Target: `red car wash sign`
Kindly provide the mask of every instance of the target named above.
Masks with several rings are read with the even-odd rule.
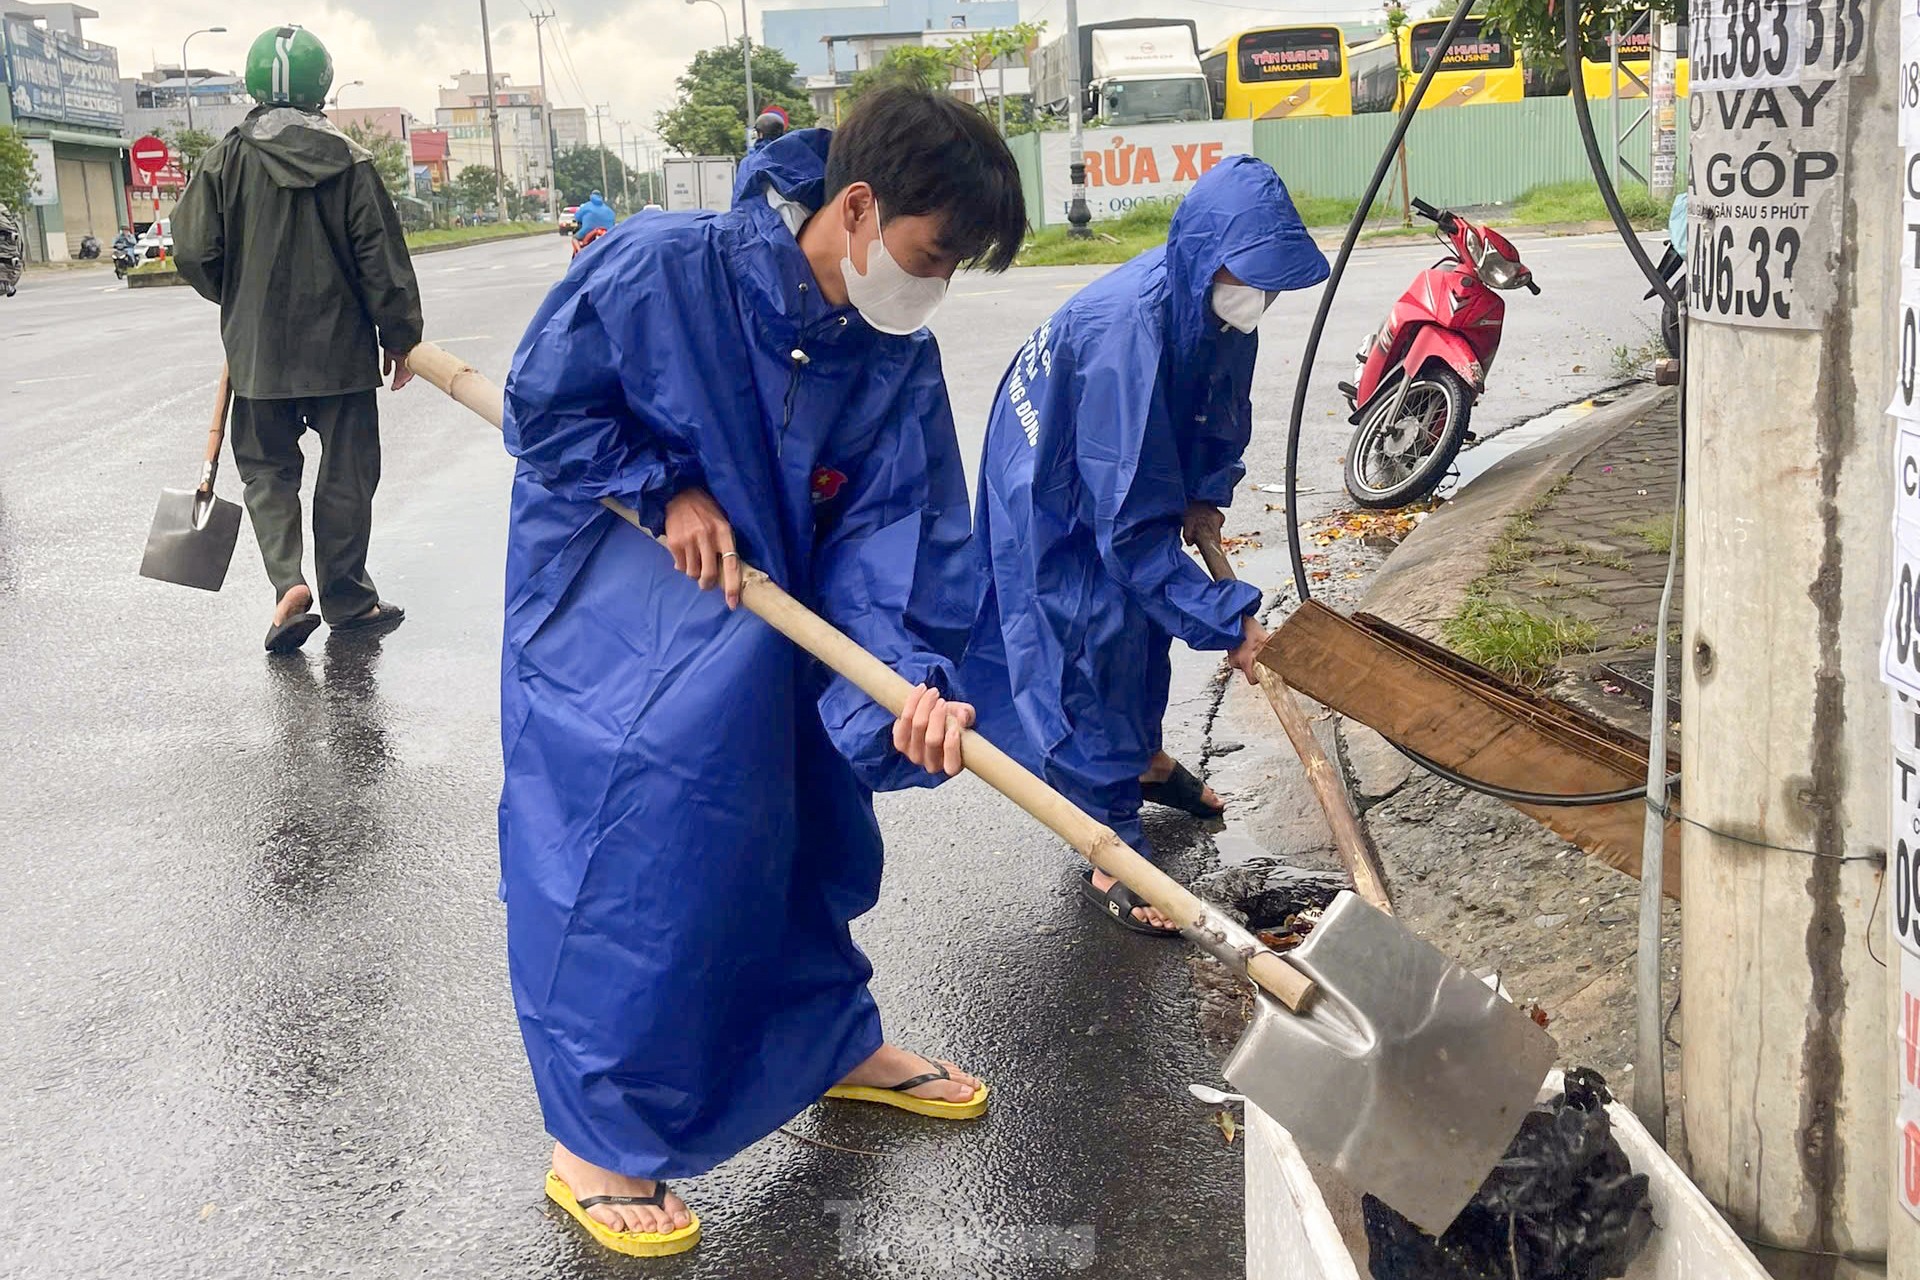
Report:
[[[167,168],[171,158],[165,142],[154,135],[146,135],[135,141],[130,147],[130,156],[133,167],[149,180]]]
[[[1086,130],[1084,148],[1087,178],[1086,199],[1094,219],[1115,218],[1142,204],[1177,203],[1200,177],[1229,156],[1252,152],[1250,120],[1161,124]],[[1050,225],[1066,224],[1070,195],[1067,133],[1055,132],[1042,134],[1043,220]]]

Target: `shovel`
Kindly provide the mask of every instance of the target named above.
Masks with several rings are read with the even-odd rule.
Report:
[[[219,591],[224,582],[236,544],[241,512],[238,505],[215,496],[213,489],[231,398],[228,370],[223,366],[199,484],[192,490],[163,489],[150,530],[139,572],[142,576],[209,591]]]
[[[1227,1077],[1249,1100],[1284,1124],[1304,1147],[1419,1225],[1437,1234],[1451,1222],[1506,1149],[1552,1063],[1555,1047],[1542,1030],[1447,958],[1350,892],[1340,893],[1306,943],[1283,958],[1222,910],[1194,895],[975,731],[966,732],[962,748],[965,765],[1158,910],[1181,924],[1184,935],[1260,988],[1255,1019],[1228,1062]],[[895,714],[912,691],[907,681],[743,561],[743,605]],[[499,428],[502,417],[502,393],[468,364],[425,342],[407,356],[412,370]],[[635,511],[611,499],[601,503],[644,532]]]

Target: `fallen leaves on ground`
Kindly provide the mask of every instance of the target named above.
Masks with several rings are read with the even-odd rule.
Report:
[[[1539,1026],[1544,1029],[1550,1025],[1550,1017],[1543,1007],[1536,1003],[1529,1005],[1527,1012],[1529,1017]]]
[[[1227,1145],[1232,1145],[1240,1128],[1231,1113],[1224,1109],[1215,1113],[1213,1122],[1223,1134]]]
[[[1243,535],[1232,535],[1221,538],[1221,547],[1228,552],[1238,552],[1244,550],[1257,549],[1263,546],[1259,538],[1260,531],[1255,530]]]
[[[1382,539],[1397,544],[1418,525],[1436,504],[1430,501],[1390,511],[1351,511],[1337,513],[1309,526],[1308,536],[1314,546],[1325,547],[1341,540],[1353,539],[1368,540]]]

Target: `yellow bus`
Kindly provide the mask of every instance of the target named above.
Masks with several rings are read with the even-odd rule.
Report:
[[[1621,66],[1620,95],[1622,99],[1647,97],[1650,93],[1651,73],[1651,29],[1649,15],[1644,11],[1628,30],[1617,35]],[[1612,97],[1611,49],[1615,37],[1603,34],[1589,41],[1584,51],[1581,65],[1586,94],[1590,99],[1603,99]],[[1676,61],[1675,98],[1684,104],[1689,88],[1689,61],[1683,54],[1688,48],[1688,34],[1683,10],[1676,34],[1679,56]]]
[[[1525,76],[1516,48],[1502,32],[1477,18],[1468,18],[1462,25],[1421,101],[1421,109],[1520,101],[1526,94]],[[1402,27],[1398,40],[1387,34],[1349,51],[1350,105],[1354,114],[1398,110],[1437,47],[1446,26],[1446,20],[1415,22]]]
[[[1345,40],[1338,26],[1299,26],[1260,27],[1236,33],[1214,47],[1201,61],[1210,84],[1217,119],[1268,119],[1351,115]]]

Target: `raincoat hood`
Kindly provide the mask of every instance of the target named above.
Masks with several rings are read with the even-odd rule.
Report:
[[[1208,332],[1221,327],[1211,310],[1209,299],[1215,273],[1224,266],[1248,286],[1272,293],[1312,287],[1328,278],[1328,262],[1306,229],[1282,181],[1270,165],[1252,156],[1232,156],[1201,177],[1174,213],[1164,254],[1168,279],[1172,355],[1181,363],[1197,351]]]
[[[371,153],[347,136],[323,115],[285,106],[263,106],[252,111],[234,131],[240,140],[260,154],[269,175],[277,186],[294,189],[315,187],[343,173],[356,162],[372,160]]]
[[[750,198],[764,199],[764,191],[769,185],[785,200],[805,207],[809,212],[817,210],[825,203],[825,177],[827,156],[832,135],[831,130],[815,128],[791,132],[754,150],[741,163],[734,188],[733,203],[737,207]]]

